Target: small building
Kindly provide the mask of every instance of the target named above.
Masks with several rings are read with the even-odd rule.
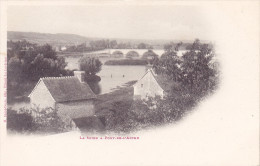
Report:
[[[153,97],[157,96],[164,97],[167,93],[167,92],[171,90],[171,86],[173,82],[169,82],[166,78],[160,75],[158,75],[150,68],[151,69],[147,69],[147,71],[141,79],[139,80],[133,85],[134,89],[134,99],[145,99],[148,97]]]
[[[68,50],[67,49],[67,47],[65,46],[63,46],[59,49],[62,51]]]
[[[61,50],[61,46],[54,46],[53,48],[56,52],[60,52]]]
[[[95,114],[94,101],[96,98],[96,96],[91,89],[88,84],[84,82],[84,71],[74,71],[74,76],[58,77],[45,77],[40,79],[32,91],[29,96],[31,104],[34,104],[40,108],[44,108],[49,107],[53,108],[57,110],[59,115],[64,115],[69,117],[73,119],[78,118],[93,116]]]

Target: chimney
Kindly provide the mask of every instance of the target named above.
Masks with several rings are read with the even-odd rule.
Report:
[[[85,71],[74,71],[74,76],[76,76],[82,84],[84,82],[85,72]]]

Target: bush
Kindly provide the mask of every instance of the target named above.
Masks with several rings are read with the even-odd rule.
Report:
[[[110,108],[110,112],[111,110],[112,114],[108,114],[105,118],[106,130],[118,132],[127,132],[132,131],[135,127],[131,121],[132,120],[134,115],[133,113],[129,111],[130,106],[131,108],[131,103],[124,101],[119,101],[112,103],[112,105]]]
[[[7,112],[7,129],[11,130],[12,131],[16,131],[20,133],[29,132],[35,131],[36,127],[34,126],[36,126],[33,120],[33,118],[30,114],[26,113],[17,113],[17,111],[10,109],[8,109]]]
[[[7,110],[7,129],[18,133],[56,133],[68,131],[76,128],[75,124],[73,122],[70,118],[66,117],[62,117],[58,116],[57,111],[51,108],[40,109],[36,107],[34,108],[23,108],[18,111],[17,111],[10,109]]]
[[[94,75],[99,72],[101,71],[102,66],[102,62],[97,58],[85,56],[81,58],[80,58],[79,62],[79,66],[80,70],[85,71],[86,74],[89,75]]]

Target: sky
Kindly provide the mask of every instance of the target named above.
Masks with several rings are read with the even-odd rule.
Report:
[[[119,5],[73,6],[8,6],[7,23],[7,27],[8,31],[21,31],[30,32],[53,33],[65,33],[82,35],[88,37],[111,38],[136,39],[147,39],[188,40],[192,40],[196,38],[207,40],[210,35],[210,28],[201,8],[193,6],[167,6],[163,5],[151,6],[123,5]]]

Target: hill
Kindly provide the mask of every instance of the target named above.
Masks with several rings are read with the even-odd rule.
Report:
[[[42,45],[47,43],[55,46],[70,45],[76,45],[87,42],[98,40],[107,39],[105,38],[99,38],[80,36],[82,35],[70,34],[58,33],[54,34],[48,33],[28,32],[8,31],[7,34],[7,39],[10,40],[16,41],[21,40],[26,40],[31,43],[34,43]],[[133,46],[135,45],[135,46],[141,43],[145,43],[150,45],[154,47],[152,48],[159,49],[163,49],[163,46],[168,43],[173,42],[173,43],[177,43],[181,41],[185,44],[191,44],[193,40],[166,40],[138,39],[129,39],[111,38],[108,40],[116,40],[118,44],[119,43],[128,43]],[[203,43],[207,41],[201,41]]]
[[[71,45],[78,44],[89,41],[94,40],[96,39],[94,38],[88,38],[83,36],[72,34],[64,34],[60,33],[56,34],[44,33],[28,32],[24,32],[8,31],[7,34],[7,39],[10,40],[16,41],[21,40],[26,40],[32,43],[40,44],[44,44],[48,43],[52,45]]]

